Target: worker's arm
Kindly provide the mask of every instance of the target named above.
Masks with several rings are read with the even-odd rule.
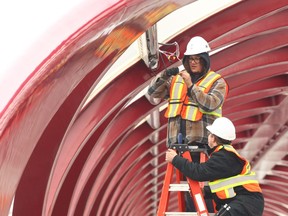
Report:
[[[211,112],[223,105],[225,97],[227,93],[227,85],[223,78],[219,78],[213,85],[208,93],[205,93],[202,91],[200,89],[197,85],[193,85],[188,88],[188,96],[192,98],[198,105],[200,109],[204,110],[206,112]]]
[[[209,181],[217,179],[225,178],[237,175],[237,174],[241,173],[242,169],[244,165],[243,163],[234,153],[223,150],[218,151],[220,152],[215,153],[205,162],[200,164],[198,163],[190,162],[186,159],[178,155],[174,156],[172,160],[172,164],[183,173],[187,177],[197,181]]]
[[[169,98],[169,91],[171,83],[172,77],[174,75],[175,75],[179,72],[178,68],[172,68],[163,71],[154,78],[151,82],[148,89],[148,93],[151,97],[156,98],[160,98],[165,99]]]

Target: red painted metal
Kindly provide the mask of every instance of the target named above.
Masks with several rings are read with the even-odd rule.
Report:
[[[121,145],[121,143],[126,144],[122,148],[118,150],[114,158],[123,158],[123,162],[120,167],[119,165],[116,170],[110,170],[110,181],[103,183],[102,187],[105,187],[105,192],[102,197],[99,193],[94,203],[98,203],[99,208],[98,209],[99,214],[105,215],[105,212],[109,214],[111,207],[112,209],[114,205],[114,201],[109,207],[103,208],[106,202],[105,200],[110,198],[112,202],[114,196],[117,201],[117,197],[122,193],[122,191],[116,192],[122,187],[117,187],[121,182],[121,178],[123,174],[127,172],[127,170],[133,161],[133,159],[137,161],[137,155],[134,154],[136,158],[132,158],[131,160],[127,158],[129,152],[137,150],[134,148],[139,148],[140,145],[145,145],[153,147],[152,145],[147,142],[145,142],[145,138],[152,132],[151,127],[145,124],[140,126],[131,134],[130,134],[117,145]],[[123,185],[127,185],[127,183],[122,183]],[[97,183],[96,185],[95,183],[94,188],[96,187]],[[129,158],[131,158],[131,152]]]
[[[89,105],[78,118],[69,131],[64,141],[62,149],[61,149],[64,153],[59,152],[60,155],[54,169],[56,174],[59,173],[63,173],[65,176],[58,176],[52,177],[51,181],[51,189],[47,193],[54,196],[54,192],[56,188],[59,184],[60,179],[65,177],[66,174],[63,171],[64,168],[71,165],[79,153],[79,152],[86,144],[85,139],[95,132],[96,133],[100,133],[97,129],[109,115],[114,115],[110,117],[110,123],[114,117],[117,113],[111,113],[106,110],[112,111],[116,109],[120,110],[124,104],[128,101],[131,96],[128,92],[132,91],[133,87],[137,88],[138,84],[137,79],[144,81],[140,79],[145,75],[141,76],[139,70],[139,74],[131,73],[129,78],[134,79],[135,86],[130,85],[131,89],[123,89],[123,91],[119,91],[119,86],[123,85],[127,85],[131,80],[127,79],[123,76],[119,77],[118,81],[121,85],[112,84],[105,89],[102,93],[99,93],[99,97],[91,102]],[[116,92],[122,93],[111,97],[107,102],[107,98],[105,98],[105,94],[109,95],[110,93],[114,94]],[[86,124],[87,120],[90,123],[84,129],[82,124]],[[98,104],[105,104],[105,110],[104,108]],[[93,146],[95,143],[99,138],[93,141]],[[48,202],[47,210],[52,208],[48,208],[50,202]],[[72,147],[71,143],[75,143]],[[64,167],[63,164],[68,164]],[[118,109],[117,106],[121,106]],[[67,156],[67,150],[69,153]],[[105,130],[108,125],[107,123]],[[102,130],[101,134],[104,132]]]
[[[135,127],[142,119],[160,107],[151,105],[143,96],[127,107],[128,101],[147,86],[154,73],[148,70],[141,60],[115,78],[82,109],[82,106],[94,87],[125,49],[147,29],[167,14],[192,1],[141,1],[137,0],[125,1],[107,1],[100,5],[96,1],[86,0],[63,20],[67,25],[63,28],[60,21],[39,43],[34,45],[24,58],[15,64],[7,80],[10,86],[2,93],[0,121],[0,168],[1,172],[0,185],[1,190],[0,205],[0,212],[7,215],[13,197],[15,194],[14,215],[28,216],[39,215],[91,215],[155,215],[154,205],[159,199],[165,171],[164,161],[166,122],[161,111],[161,128],[154,130],[145,123]],[[179,42],[181,55],[192,35],[202,35],[211,42],[212,50],[236,42],[236,44],[211,56],[212,68],[222,74],[227,80],[230,86],[230,92],[223,113],[235,122],[238,137],[235,144],[243,154],[250,158],[255,169],[263,178],[263,190],[266,200],[264,215],[273,215],[275,210],[288,215],[288,208],[280,205],[288,192],[280,186],[287,184],[287,109],[288,105],[287,48],[287,0],[280,0],[272,3],[268,1],[251,0],[240,2],[194,25],[171,40]],[[153,132],[159,133],[159,141],[154,144],[148,141]],[[159,156],[150,155],[151,147],[158,147]],[[150,165],[154,159],[158,159],[158,165]],[[274,199],[275,194],[281,194],[280,200]],[[165,67],[161,62],[158,72]],[[176,209],[178,205],[171,205],[171,210]],[[151,187],[156,187],[158,191],[152,192]],[[50,40],[51,35],[55,35],[55,41]],[[151,174],[157,169],[158,175]],[[170,63],[165,59],[166,66]],[[266,175],[269,170],[272,174]],[[21,71],[21,76],[16,75]],[[157,200],[153,200],[156,194]]]
[[[258,18],[253,19],[253,22],[248,22],[244,25],[239,26],[239,27],[224,34],[211,41],[211,47],[215,48],[219,48],[227,46],[237,42],[245,40],[250,39],[257,36],[270,33],[276,31],[280,29],[285,29],[288,23],[287,19],[283,18],[287,16],[287,9],[283,8],[279,8],[275,7],[272,11],[268,8],[265,10],[257,10],[261,13],[266,13],[266,15]]]

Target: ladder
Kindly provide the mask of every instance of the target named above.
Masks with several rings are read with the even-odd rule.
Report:
[[[173,172],[174,168],[172,164],[168,163],[163,185],[160,201],[158,207],[157,216],[211,216],[215,213],[209,213],[203,196],[201,188],[204,183],[200,183],[191,179],[187,178],[187,182],[183,183],[181,180],[183,175],[179,170],[175,168],[176,172],[176,184],[171,184],[173,177]],[[182,156],[192,162],[191,154],[190,156],[190,151],[198,151],[200,154],[200,162],[206,161],[207,157],[205,153],[206,150],[202,150],[190,149],[194,147],[185,144],[176,144],[171,146],[171,148],[178,151]],[[179,212],[167,212],[169,201],[170,192],[177,191]],[[194,203],[195,209],[196,207],[197,212],[184,212],[185,208],[184,191],[190,191],[191,196]]]

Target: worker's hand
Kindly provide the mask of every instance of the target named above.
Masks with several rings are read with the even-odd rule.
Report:
[[[171,68],[166,70],[166,75],[170,77],[170,76],[175,75],[176,75],[180,72],[179,71],[178,67],[174,67],[176,68]]]
[[[166,161],[171,163],[173,159],[177,154],[175,150],[169,149],[166,151],[165,159]]]
[[[192,82],[190,74],[185,70],[184,70],[180,72],[179,73],[179,74],[183,79],[188,88],[192,86]]]

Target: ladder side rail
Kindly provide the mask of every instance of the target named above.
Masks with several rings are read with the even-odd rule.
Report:
[[[193,199],[196,209],[199,215],[204,216],[209,216],[209,213],[207,209],[206,203],[203,196],[202,191],[200,187],[199,182],[193,180],[189,178],[187,178],[188,183],[190,187],[192,199]],[[186,151],[181,155],[185,158],[192,162],[192,159],[189,151]]]
[[[200,163],[203,163],[207,161],[207,156],[204,152],[200,152]],[[204,182],[199,182],[200,187],[203,188],[204,188]]]
[[[162,191],[158,207],[157,216],[164,216],[166,211],[167,211],[169,199],[170,194],[169,189],[170,184],[172,180],[174,166],[170,163],[168,163],[167,166],[166,175],[165,173],[164,181],[162,189]]]
[[[208,160],[208,156],[205,152],[201,152],[200,157],[200,163],[203,163],[207,161]],[[212,203],[214,211],[212,212],[216,213],[217,212],[216,207],[215,201],[212,199]],[[206,182],[199,182],[200,186],[200,187],[204,189],[205,183]]]

